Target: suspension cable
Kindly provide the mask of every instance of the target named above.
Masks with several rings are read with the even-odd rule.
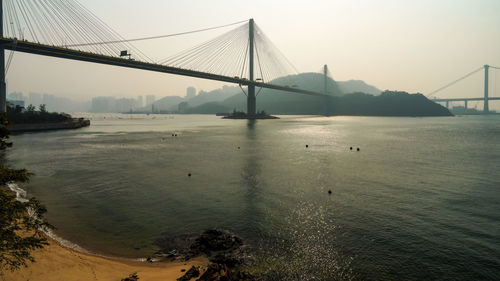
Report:
[[[427,97],[430,97],[439,92],[461,81],[478,72],[482,70],[484,68],[482,67],[481,67],[477,69],[458,79],[436,90],[427,95]]]
[[[130,42],[142,41],[149,40],[158,39],[177,36],[190,34],[202,32],[212,30],[218,29],[243,23],[244,22],[249,21],[247,20],[243,20],[245,21],[241,21],[228,24],[219,26],[201,29],[190,31],[170,34],[164,35],[144,37],[140,38],[128,39],[109,41],[89,43],[67,45],[64,47],[77,47],[82,46],[101,45]]]

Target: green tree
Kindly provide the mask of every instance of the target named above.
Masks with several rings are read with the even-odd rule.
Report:
[[[46,237],[42,235],[43,230],[54,228],[45,220],[44,215],[47,210],[35,197],[25,201],[20,201],[16,200],[16,196],[10,192],[0,188],[0,274],[6,270],[14,271],[22,266],[27,266],[27,262],[33,262],[34,259],[30,252],[35,249],[42,248],[48,244]],[[11,182],[27,182],[32,174],[25,169],[15,170],[0,164],[0,186],[4,186]],[[6,142],[9,132],[5,127],[7,120],[4,113],[0,117],[0,151],[13,144]]]
[[[29,104],[26,110],[27,110],[27,111],[32,113],[35,112],[36,109],[35,106],[34,107],[31,103],[30,106]]]
[[[39,106],[39,110],[43,115],[43,113],[47,113],[46,106],[45,104],[40,104]]]
[[[7,141],[9,138],[10,131],[7,128],[8,122],[6,114],[0,114],[0,150],[3,150],[7,148],[12,146],[12,143]]]

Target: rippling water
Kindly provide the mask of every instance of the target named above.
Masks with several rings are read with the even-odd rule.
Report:
[[[14,146],[6,155],[8,165],[27,168],[36,174],[31,183],[23,187],[29,195],[38,197],[49,208],[49,220],[57,226],[59,235],[89,250],[108,255],[138,257],[150,254],[154,249],[153,242],[160,237],[200,232],[204,229],[218,227],[232,230],[256,248],[261,248],[267,253],[259,257],[259,266],[271,276],[289,280],[402,280],[472,280],[494,280],[500,277],[500,120],[499,116],[436,118],[314,117],[291,116],[251,123],[244,120],[223,120],[213,116],[92,115],[92,127],[84,129],[13,136]]]

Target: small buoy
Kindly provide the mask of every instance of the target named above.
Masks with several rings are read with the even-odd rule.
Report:
[[[353,150],[353,147],[350,147],[350,150]]]
[[[310,145],[306,145],[306,148],[310,147],[308,146]]]
[[[190,173],[188,173],[188,177],[191,177],[193,175]]]
[[[175,134],[172,134],[172,138],[174,135]]]
[[[175,134],[175,138],[176,137],[179,135]]]
[[[332,194],[332,191],[330,190],[328,190],[328,194]]]
[[[360,148],[357,148],[357,151],[360,151]]]
[[[237,148],[240,149],[240,147]]]

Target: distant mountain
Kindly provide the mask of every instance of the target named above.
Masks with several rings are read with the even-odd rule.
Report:
[[[376,96],[381,94],[381,90],[371,85],[366,84],[364,81],[360,80],[350,80],[348,81],[337,81],[337,83],[341,91],[346,94],[360,92],[369,94],[374,95]]]
[[[371,116],[453,116],[453,114],[446,108],[428,99],[423,94],[410,94],[406,92],[394,91],[383,91],[380,96],[375,96],[364,93],[357,93],[347,94],[341,97],[336,97],[332,98],[329,115]]]
[[[179,103],[183,102],[184,98],[177,96],[167,96],[160,99],[155,102],[154,103],[155,110],[173,111],[177,111]]]
[[[272,89],[257,89],[258,94],[257,99],[257,111],[264,110],[269,113],[278,114],[317,114],[326,110],[325,105],[325,98],[316,96],[306,95],[281,91]],[[303,73],[301,74],[278,78],[270,82],[273,84],[285,86],[295,87],[312,91],[320,92],[324,92],[324,75],[316,73]],[[238,94],[227,99],[222,103],[227,107],[238,110],[246,111],[246,96],[242,94]],[[339,96],[343,94],[334,80],[330,79],[327,82],[327,92],[332,96]]]
[[[190,106],[198,106],[205,103],[212,102],[221,102],[230,97],[236,94],[242,94],[241,89],[237,86],[228,86],[224,85],[221,89],[217,89],[209,92],[202,91],[201,90],[197,96],[187,100]]]

